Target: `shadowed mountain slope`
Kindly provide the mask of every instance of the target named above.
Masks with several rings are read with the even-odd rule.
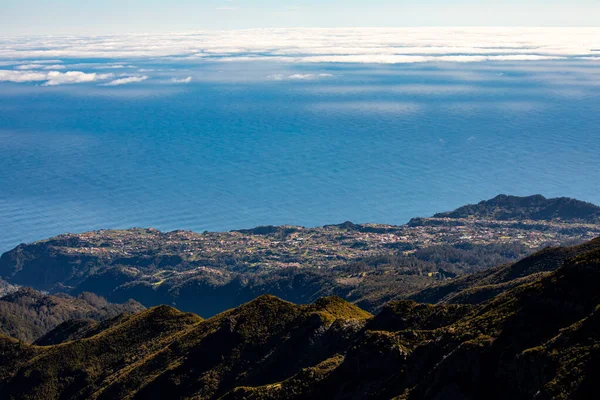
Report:
[[[163,306],[107,321],[103,327],[77,322],[59,327],[54,331],[67,332],[77,339],[48,346],[31,346],[0,336],[0,397],[10,399],[106,399],[123,398],[146,399],[172,398],[217,399],[297,399],[320,398],[351,399],[475,399],[551,399],[592,398],[599,388],[596,371],[600,361],[600,336],[598,311],[600,303],[600,248],[593,242],[577,248],[552,250],[561,254],[558,268],[505,291],[480,304],[463,305],[451,304],[426,305],[408,301],[391,302],[375,317],[340,298],[328,296],[308,305],[295,305],[272,296],[265,296],[206,320]],[[535,271],[549,271],[556,267],[556,258],[542,258],[528,262]]]
[[[600,249],[600,237],[593,240],[577,246],[547,248],[512,264],[498,266],[481,272],[457,278],[448,282],[425,289],[409,297],[416,301],[426,303],[436,303],[440,302],[462,304],[474,304],[481,303],[509,289],[537,279],[563,266],[567,260],[584,253]]]
[[[54,295],[44,294],[29,288],[22,288],[12,293],[0,298],[0,332],[24,341],[31,342],[37,339],[63,322],[74,319],[86,319],[99,321],[113,317],[122,313],[135,313],[145,309],[142,305],[132,300],[122,304],[113,304],[98,296],[91,293],[83,293],[76,297],[60,294]]]

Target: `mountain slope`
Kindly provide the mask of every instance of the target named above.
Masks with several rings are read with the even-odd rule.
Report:
[[[12,293],[0,298],[0,333],[29,342],[34,341],[63,322],[73,319],[82,319],[101,320],[113,317],[122,313],[134,313],[145,309],[142,305],[134,301],[129,301],[123,304],[113,304],[100,297],[90,293],[84,293],[75,298],[64,294],[52,295],[44,294],[29,288],[22,288]]]
[[[278,379],[299,366],[310,366],[314,361],[333,354],[337,348],[343,349],[343,335],[336,335],[335,342],[328,340],[328,331],[354,331],[363,325],[361,321],[370,318],[369,314],[340,299],[326,298],[308,306],[297,306],[270,296],[263,296],[254,301],[205,321],[191,314],[185,314],[166,306],[157,307],[124,319],[117,324],[91,337],[50,347],[31,347],[36,357],[35,362],[18,371],[10,381],[0,387],[0,393],[11,394],[19,398],[37,398],[43,393],[52,398],[66,392],[77,398],[122,398],[134,388],[140,398],[183,397],[199,394],[205,397],[213,397],[222,392],[221,386],[226,382],[262,383],[267,379]],[[39,386],[24,384],[40,372],[44,377]],[[333,325],[339,319],[350,322],[350,326]],[[321,351],[310,352],[308,348]]]
[[[2,297],[15,291],[18,290],[18,287],[10,284],[1,279],[0,280],[0,297]]]
[[[93,332],[84,327],[79,339],[45,347],[26,345],[0,336],[0,397],[9,399],[46,398],[77,399],[152,398],[241,399],[365,398],[384,399],[463,399],[476,398],[499,399],[546,399],[591,398],[600,389],[595,371],[600,361],[599,307],[600,303],[600,249],[594,242],[575,249],[563,249],[569,254],[558,269],[501,293],[482,304],[462,305],[447,304],[427,305],[406,301],[389,303],[376,317],[337,297],[323,298],[310,305],[295,305],[271,296],[265,296],[206,320],[163,306],[109,322],[104,328]],[[534,263],[536,270],[552,270],[543,256]]]
[[[435,303],[439,302],[461,304],[475,304],[484,302],[503,292],[520,285],[537,279],[563,266],[566,261],[581,254],[595,250],[600,248],[600,237],[593,240],[577,246],[546,248],[515,263],[499,266],[477,273],[454,279],[448,282],[425,289],[409,297],[415,301],[427,303]]]
[[[490,200],[484,201],[477,204],[467,205],[450,212],[436,214],[433,218],[470,218],[500,220],[515,220],[519,221],[526,220],[557,220],[592,223],[600,223],[600,207],[593,204],[566,197],[548,199],[541,195],[523,197],[500,195]]]

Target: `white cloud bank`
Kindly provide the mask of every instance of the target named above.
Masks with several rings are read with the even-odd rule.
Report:
[[[35,64],[24,64],[16,66],[15,69],[20,70],[37,70],[41,69],[46,70],[58,70],[65,69],[67,68],[63,65],[59,64],[51,65],[42,65],[37,63]]]
[[[105,74],[87,73],[80,71],[70,71],[66,72],[52,71],[48,72],[21,70],[0,70],[0,82],[12,82],[16,83],[35,82],[44,82],[44,86],[55,86],[63,84],[69,84],[93,82],[110,79],[115,76],[112,74]]]
[[[129,76],[131,77],[126,77],[117,79],[107,83],[102,86],[116,86],[128,84],[132,83],[136,83],[144,81],[148,79],[148,76]]]
[[[94,36],[83,37],[71,36],[55,36],[43,38],[25,38],[18,41],[0,38],[0,60],[22,60],[46,58],[109,58],[114,59],[154,57],[180,57],[206,61],[230,61],[269,60],[282,62],[305,62],[334,63],[338,62],[369,63],[462,62],[505,61],[529,61],[563,59],[597,58],[600,28],[342,28],[338,29],[254,29],[239,31],[204,31],[185,33]]]
[[[278,81],[290,80],[295,81],[303,81],[321,79],[328,78],[332,78],[334,75],[326,73],[314,74],[296,74],[288,75],[280,74],[269,75],[268,79]]]
[[[185,78],[172,78],[171,81],[172,83],[181,84],[187,84],[191,82],[193,77],[189,76]]]
[[[47,73],[41,72],[30,72],[7,70],[0,70],[0,82],[13,82],[17,83],[30,82],[35,82],[46,81],[49,79]]]
[[[83,83],[90,82],[112,78],[112,74],[106,74],[86,73],[79,71],[70,71],[63,73],[56,71],[52,71],[47,74],[49,79],[44,85],[51,86],[65,84]]]

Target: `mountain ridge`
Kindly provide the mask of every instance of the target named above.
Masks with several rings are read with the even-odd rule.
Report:
[[[547,198],[539,194],[524,197],[501,194],[491,199],[460,207],[454,211],[435,214],[433,218],[486,218],[500,220],[552,220],[575,221],[591,223],[600,223],[600,207],[590,203],[567,197]]]
[[[496,294],[508,288],[517,286],[537,277],[546,275],[563,266],[567,260],[589,251],[600,248],[600,237],[576,246],[566,248],[560,247],[550,247],[534,253],[515,263],[501,265],[484,271],[458,278],[450,282],[423,290],[410,296],[410,298],[419,302],[430,303],[455,303],[462,304],[479,303],[488,300]]]
[[[267,295],[205,320],[163,305],[118,319],[94,335],[47,346],[25,345],[7,337],[0,337],[0,395],[8,399],[26,398],[69,399],[143,398],[254,399],[358,398],[383,399],[489,398],[544,399],[590,398],[599,388],[593,370],[600,360],[600,293],[596,290],[600,276],[600,245],[589,242],[587,246],[565,250],[569,255],[555,271],[507,290],[480,304],[462,305],[447,304],[429,305],[407,300],[389,303],[379,314],[372,316],[341,298],[328,297],[307,305],[298,305]]]

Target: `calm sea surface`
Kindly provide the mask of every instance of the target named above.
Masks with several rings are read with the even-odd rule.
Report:
[[[54,87],[4,83],[0,85],[0,252],[16,245],[66,232],[78,232],[102,228],[153,227],[161,229],[226,230],[270,224],[320,225],[345,221],[401,224],[416,216],[425,216],[503,193],[521,195],[539,193],[549,196],[570,196],[600,204],[600,62],[548,62],[437,64],[382,66],[326,65],[294,66],[294,72],[254,63],[186,67],[195,78],[188,85],[166,85],[149,80],[140,84],[111,88],[94,85],[66,85]],[[323,74],[309,79],[282,79],[278,73]]]

